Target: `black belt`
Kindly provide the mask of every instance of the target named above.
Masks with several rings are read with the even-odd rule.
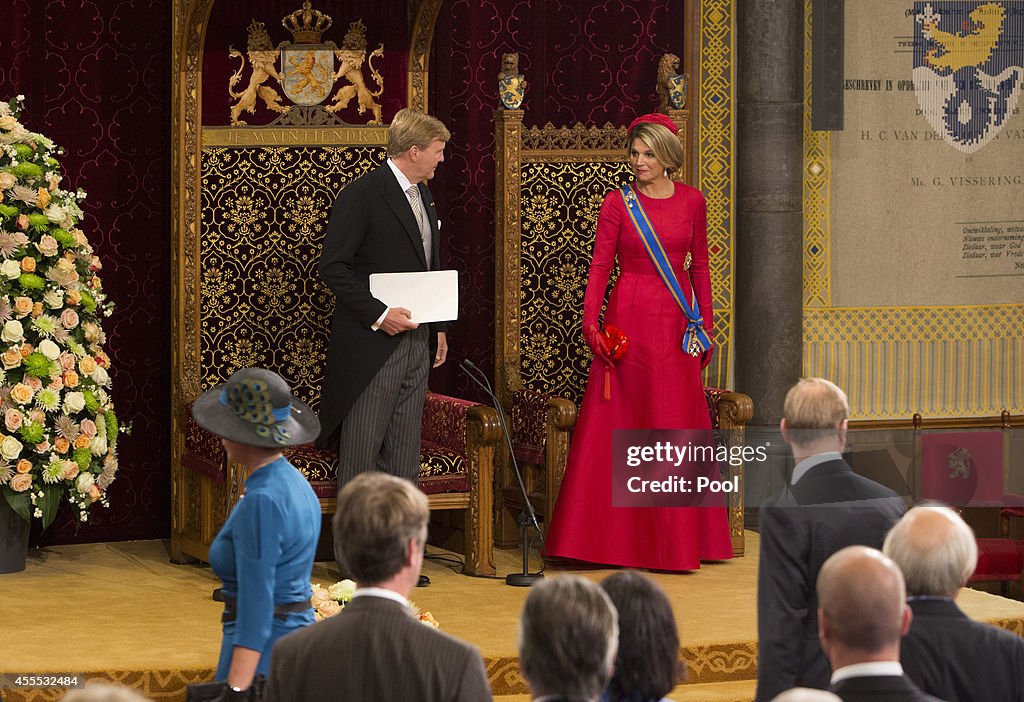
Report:
[[[235,621],[237,617],[237,602],[236,598],[225,594],[221,588],[218,588],[213,591],[213,600],[224,603],[225,607],[222,617],[222,623]],[[312,608],[308,601],[301,602],[282,604],[276,604],[274,607],[274,618],[283,621],[287,621],[287,615],[291,613],[302,613]]]

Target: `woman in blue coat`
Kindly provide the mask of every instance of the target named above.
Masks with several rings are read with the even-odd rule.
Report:
[[[210,547],[209,560],[223,587],[214,596],[225,603],[222,645],[216,675],[238,693],[248,689],[257,673],[267,674],[273,643],[282,636],[315,621],[310,604],[312,567],[321,525],[321,512],[318,499],[304,476],[281,454],[285,447],[313,442],[321,428],[314,411],[294,397],[286,381],[271,371],[256,368],[238,370],[225,383],[206,392],[193,404],[193,416],[202,427],[220,437],[230,463],[242,465],[246,469],[245,491]]]

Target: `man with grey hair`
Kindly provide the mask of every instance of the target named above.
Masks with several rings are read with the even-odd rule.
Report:
[[[872,700],[919,702],[937,702],[935,698],[919,690],[903,672],[900,662],[900,640],[909,628],[912,615],[905,602],[904,582],[899,567],[878,550],[861,546],[849,546],[838,551],[824,563],[817,578],[818,608],[817,615],[821,645],[832,666],[830,689],[845,702],[865,702]]]
[[[1003,629],[969,619],[956,605],[955,598],[975,569],[978,555],[974,533],[958,514],[948,507],[937,505],[921,505],[909,510],[885,538],[883,551],[902,569],[913,619],[909,633],[904,637],[901,648],[901,661],[907,675],[923,690],[939,697],[960,702],[1024,702],[1024,639]]]
[[[522,672],[527,681],[534,702],[592,702],[599,699],[612,675],[618,642],[617,612],[605,592],[595,583],[575,575],[561,575],[538,583],[531,588],[520,618],[519,658]]]
[[[808,377],[795,385],[786,395],[780,429],[791,449],[796,463],[791,480],[780,494],[766,501],[759,510],[760,534],[760,555],[758,577],[758,667],[757,702],[766,702],[781,692],[797,686],[826,688],[830,669],[819,644],[817,633],[815,582],[823,562],[840,548],[857,544],[880,547],[886,533],[906,508],[902,499],[889,489],[855,473],[840,455],[845,446],[849,408],[845,393],[829,380]]]
[[[357,592],[340,613],[279,640],[273,649],[270,672],[264,696],[265,702],[330,702],[336,700],[401,700],[411,702],[473,702],[492,699],[480,652],[469,645],[419,622],[411,613],[407,596],[416,585],[422,561],[430,509],[425,495],[408,481],[376,471],[358,475],[341,490],[333,523],[334,537],[345,568],[356,577]]]

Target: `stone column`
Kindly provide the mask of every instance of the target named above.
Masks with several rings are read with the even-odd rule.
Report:
[[[786,391],[800,377],[802,364],[802,144],[804,98],[804,0],[737,1],[737,33],[736,304],[736,389],[752,397],[755,415],[746,435],[751,446],[771,441],[768,464],[751,463],[746,477],[748,510],[752,513],[765,496],[782,488],[788,453],[776,431]]]

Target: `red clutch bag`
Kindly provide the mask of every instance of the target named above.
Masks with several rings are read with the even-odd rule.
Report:
[[[603,329],[602,333],[607,343],[609,357],[614,361],[618,361],[622,359],[628,350],[629,344],[628,336],[615,326],[607,325]],[[605,371],[603,394],[605,400],[611,400],[610,380],[611,380],[610,368],[606,366]]]
[[[606,340],[610,358],[614,361],[622,360],[629,347],[629,341],[627,335],[615,326],[608,325],[603,329],[602,333]]]

